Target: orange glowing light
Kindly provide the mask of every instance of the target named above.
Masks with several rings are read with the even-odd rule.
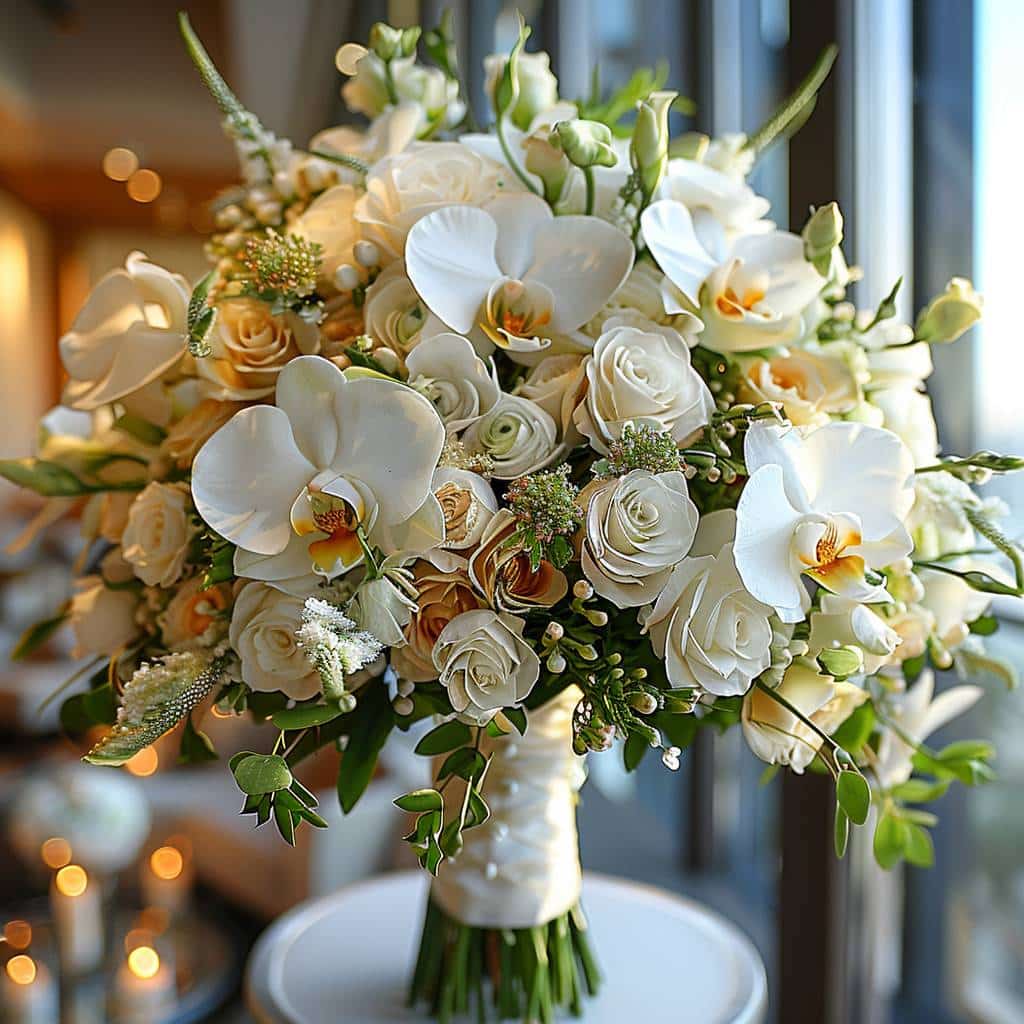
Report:
[[[48,868],[56,870],[66,866],[72,861],[72,851],[70,845],[65,839],[58,837],[52,837],[44,841],[41,847],[41,857]]]
[[[139,777],[146,777],[151,775],[157,770],[159,763],[159,757],[153,746],[143,748],[125,763],[125,768],[132,774]]]
[[[125,934],[124,945],[126,953],[130,954],[136,949],[145,946],[150,946],[153,941],[153,934],[149,929],[138,927],[131,929]]]
[[[3,937],[13,949],[24,950],[30,946],[32,939],[32,927],[27,921],[16,919],[6,923],[3,930]]]
[[[22,953],[11,958],[6,965],[6,970],[11,981],[18,985],[25,986],[32,984],[35,980],[37,973],[36,965],[32,958]]]
[[[181,852],[173,846],[165,846],[157,849],[150,855],[150,866],[154,874],[159,878],[165,880],[172,880],[177,878],[181,875],[184,865],[184,859]]]
[[[88,886],[88,877],[86,871],[78,865],[68,865],[58,871],[55,880],[55,884],[58,891],[65,896],[77,897],[83,894]]]
[[[152,978],[158,973],[160,966],[160,957],[152,947],[144,945],[132,950],[128,956],[128,965],[131,972],[137,977],[144,980]]]
[[[106,176],[115,181],[126,181],[137,171],[139,163],[138,158],[132,150],[124,147],[115,147],[107,151],[103,158],[102,167]]]
[[[148,203],[157,199],[162,190],[162,180],[159,174],[153,170],[144,168],[136,171],[128,178],[126,185],[127,192],[130,198],[139,203]]]

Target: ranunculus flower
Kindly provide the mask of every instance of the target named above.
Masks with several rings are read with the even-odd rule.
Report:
[[[814,759],[823,741],[820,735],[767,693],[754,686],[744,699],[741,715],[743,734],[750,748],[757,757],[770,764],[787,765],[800,775]],[[868,696],[867,691],[852,683],[835,681],[829,676],[819,674],[815,666],[806,659],[797,659],[790,666],[776,692],[805,716],[827,735],[831,735]]]
[[[637,607],[654,601],[667,582],[674,566],[682,560],[690,549],[697,529],[699,514],[689,495],[685,477],[678,471],[653,474],[645,470],[633,470],[620,479],[591,481],[580,493],[579,501],[585,512],[580,559],[583,573],[600,595],[620,608]]]
[[[913,501],[913,462],[909,451],[893,432],[856,423],[836,422],[820,427],[802,438],[795,429],[753,424],[745,439],[745,461],[749,476],[737,506],[736,563],[745,585],[757,599],[774,608],[785,623],[801,621],[809,599],[800,578],[804,574],[831,591],[868,604],[888,599],[884,586],[869,583],[864,576],[867,569],[880,569],[908,555],[913,546],[903,523]]]
[[[225,300],[219,304],[216,323],[208,338],[212,354],[195,360],[203,390],[208,396],[223,401],[252,401],[273,395],[280,372],[288,362],[300,355],[311,355],[319,352],[320,342],[318,328],[290,311],[274,315],[269,304],[257,299],[245,297]]]
[[[705,322],[700,344],[717,352],[728,353],[750,351],[788,344],[802,337],[806,330],[803,314],[826,283],[804,256],[804,243],[798,235],[777,231],[739,237],[724,255],[710,253],[699,238],[693,217],[685,205],[673,200],[661,200],[648,207],[640,218],[645,241],[663,271]]]
[[[483,609],[465,612],[452,619],[440,634],[434,650],[434,663],[454,709],[460,716],[477,724],[486,724],[500,708],[518,704],[528,696],[539,677],[540,661],[535,651],[521,638],[525,621],[512,615]]]
[[[105,584],[103,578],[99,575],[82,577],[76,583],[77,589],[70,602],[70,622],[76,641],[72,656],[79,658],[90,656],[109,657],[137,637],[141,631],[135,617],[139,607],[139,596],[131,589],[112,589]]]
[[[179,587],[166,607],[158,617],[162,640],[166,647],[176,651],[212,646],[221,639],[227,630],[227,617],[220,615],[231,605],[231,588],[225,583],[203,589],[203,578],[201,574],[191,578]]]
[[[418,593],[416,608],[405,628],[405,645],[391,651],[391,664],[400,677],[415,682],[437,679],[438,673],[433,657],[436,642],[449,622],[465,612],[480,609],[485,601],[476,594],[470,580],[464,571],[441,571],[429,562],[421,560],[413,565],[413,581]]]
[[[609,319],[586,364],[588,388],[585,400],[577,407],[574,417],[576,425],[598,452],[607,453],[609,444],[620,437],[625,425],[641,419],[655,422],[660,430],[668,433],[681,445],[700,432],[710,420],[716,405],[707,385],[691,364],[689,348],[676,330],[652,322],[640,327],[637,321],[629,316]]]
[[[275,406],[258,405],[243,410],[212,437],[194,459],[192,490],[197,510],[210,527],[236,545],[235,568],[237,575],[280,582],[316,572],[332,578],[363,560],[356,528],[363,527],[371,541],[378,535],[388,554],[419,542],[429,547],[443,539],[442,512],[429,487],[445,438],[444,427],[429,401],[403,384],[370,376],[348,380],[338,366],[316,355],[294,359],[279,375]]]
[[[384,347],[395,353],[403,361],[419,342],[428,335],[425,330],[430,319],[435,321],[436,329],[429,333],[441,333],[445,327],[429,311],[404,273],[404,262],[397,261],[388,265],[367,290],[363,311],[365,319],[365,332],[375,343],[374,347]]]
[[[736,515],[730,510],[710,513],[702,519],[690,555],[673,568],[667,582],[654,604],[640,612],[640,620],[660,658],[664,659],[666,675],[674,688],[697,688],[717,696],[732,696],[746,693],[754,679],[770,666],[773,631],[769,621],[771,609],[754,599],[744,587],[735,566],[732,547]]]
[[[381,161],[372,168],[366,180],[366,193],[359,198],[355,208],[355,219],[362,227],[363,238],[377,244],[384,263],[403,257],[407,234],[420,219],[433,211],[456,204],[480,206],[502,193],[522,191],[522,185],[510,170],[456,142],[414,143],[404,151]]]
[[[517,127],[526,131],[535,117],[558,103],[558,82],[550,67],[550,57],[545,51],[519,53],[515,86],[518,94],[514,107],[505,113]],[[508,61],[508,54],[492,54],[484,57],[485,89],[493,110],[495,90],[503,75]]]
[[[296,641],[296,633],[301,626],[305,597],[287,594],[262,582],[250,582],[242,586],[236,598],[231,618],[229,642],[241,660],[241,677],[249,687],[260,692],[282,692],[294,700],[306,700],[321,692],[320,676]]]
[[[476,354],[470,342],[459,335],[443,333],[421,342],[407,357],[408,383],[431,400],[448,431],[455,432],[463,429],[493,408],[501,393],[492,365],[490,369]]]
[[[594,216],[554,216],[548,204],[536,194],[524,193],[499,196],[479,208],[454,206],[435,211],[419,221],[409,233],[405,256],[408,275],[429,308],[454,331],[467,336],[478,326],[493,343],[513,354],[531,355],[548,347],[554,337],[571,335],[597,313],[625,279],[633,263],[634,250],[627,234]]]
[[[186,280],[148,261],[141,252],[130,253],[123,269],[112,270],[98,282],[67,333],[60,340],[60,357],[70,379],[65,386],[63,402],[72,408],[89,411],[130,396],[155,383],[178,362],[185,352],[186,315],[191,290]]]
[[[559,449],[555,421],[539,406],[525,398],[503,393],[493,407],[469,426],[464,433],[462,439],[470,450],[485,454],[493,460],[493,478],[501,480],[511,480],[543,468],[554,459]]]
[[[513,539],[519,523],[507,509],[501,509],[489,522],[481,538],[479,548],[470,556],[469,574],[477,588],[487,599],[489,604],[500,611],[525,613],[534,609],[551,607],[564,597],[569,590],[565,575],[546,560],[542,560],[536,571],[531,570],[530,555]]]
[[[181,483],[167,484],[153,481],[137,496],[128,513],[128,520],[122,536],[123,557],[133,566],[136,576],[149,586],[170,587],[180,578],[191,541],[195,533],[188,485]]]

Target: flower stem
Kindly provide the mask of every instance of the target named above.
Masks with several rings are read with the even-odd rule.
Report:
[[[496,124],[496,133],[503,153],[511,168],[531,193],[541,195],[539,190],[513,156],[505,134],[504,117],[498,117]]]
[[[585,211],[586,215],[592,215],[594,210],[595,200],[595,185],[593,167],[585,167],[583,169],[586,191],[586,198]]]

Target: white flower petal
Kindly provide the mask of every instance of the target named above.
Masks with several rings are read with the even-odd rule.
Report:
[[[919,741],[923,741],[933,733],[972,707],[984,695],[984,689],[975,685],[964,685],[953,687],[941,693],[931,701],[918,724],[915,736]]]
[[[337,393],[347,385],[343,372],[330,360],[317,356],[301,356],[291,360],[279,375],[276,392],[276,405],[288,416],[295,442],[305,457],[319,469],[330,467],[334,462],[341,425],[335,419],[335,401]]]
[[[674,200],[661,200],[650,205],[641,216],[641,226],[645,243],[663,271],[677,288],[696,306],[701,285],[717,263],[700,244],[689,209]]]
[[[516,279],[523,279],[531,265],[537,231],[554,219],[551,209],[543,199],[536,195],[527,192],[500,196],[487,204],[484,210],[494,218],[497,225],[496,257],[498,265],[505,276]],[[566,218],[560,218],[558,222],[560,226]]]
[[[770,277],[765,302],[777,314],[784,317],[796,315],[808,306],[825,285],[825,280],[804,257],[804,243],[800,237],[788,232],[774,231],[766,234],[750,235],[739,239],[733,247],[732,256],[766,271]]]

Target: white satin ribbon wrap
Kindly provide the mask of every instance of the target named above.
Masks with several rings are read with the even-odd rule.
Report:
[[[581,879],[576,822],[577,792],[585,778],[584,759],[572,751],[572,714],[582,695],[578,687],[570,686],[546,705],[528,713],[528,727],[524,737],[515,732],[497,739],[485,739],[481,748],[493,754],[482,792],[492,812],[485,824],[463,832],[464,846],[456,858],[444,862],[432,889],[433,898],[449,916],[474,927],[525,928],[546,923],[572,908],[580,899]],[[465,787],[454,782],[445,789],[445,820],[459,813]]]

